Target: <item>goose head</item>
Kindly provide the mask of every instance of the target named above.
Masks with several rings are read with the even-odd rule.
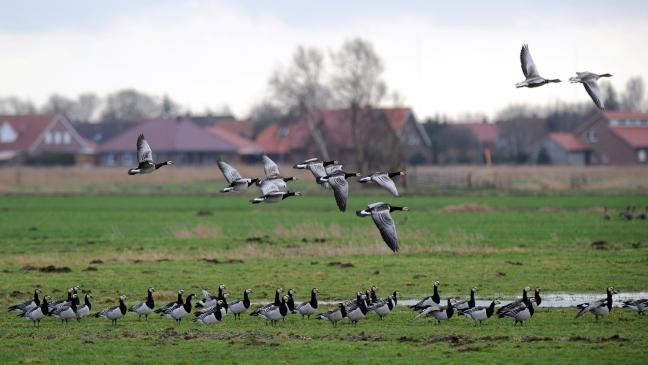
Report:
[[[440,282],[439,281],[435,281],[434,283],[434,287],[439,287],[440,286]]]
[[[248,294],[249,294],[253,291],[249,288],[248,288],[243,291]]]
[[[318,288],[313,288],[312,291],[312,293],[319,294],[319,292]]]
[[[37,288],[36,287],[35,292],[40,294],[41,293],[41,289],[39,288]]]
[[[604,74],[597,75],[600,77],[612,77],[613,75],[608,73],[604,73]]]
[[[147,291],[151,293],[156,291],[155,290],[153,287],[149,287]]]
[[[179,289],[178,292],[178,294],[183,294],[184,292],[184,290],[183,289]]]
[[[121,300],[119,301],[123,301],[127,298],[126,295],[120,295],[119,299]]]

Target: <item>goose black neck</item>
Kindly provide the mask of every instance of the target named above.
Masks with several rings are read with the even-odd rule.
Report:
[[[330,160],[332,161],[325,161],[323,162],[323,166],[327,166],[335,164],[337,162],[334,160]]]
[[[438,287],[439,286],[435,285],[433,290],[433,294],[432,299],[436,304],[440,303],[440,296],[438,292]]]
[[[318,306],[317,298],[315,290],[312,290],[311,292],[311,296],[310,303],[309,303],[312,308],[316,309]]]
[[[607,296],[606,305],[608,308],[608,310],[611,310],[612,306],[612,293],[608,288],[607,292]]]
[[[186,312],[189,313],[191,312],[192,306],[191,302],[193,295],[189,295],[186,299],[184,304],[183,305]]]
[[[221,306],[217,301],[216,307],[214,311],[214,315],[216,319],[220,321],[222,319]]]
[[[178,292],[177,300],[177,304],[182,305],[184,302],[182,297],[182,293],[180,292]]]
[[[245,290],[243,294],[243,303],[246,308],[248,308],[250,305],[250,301],[249,296],[247,290]]]
[[[282,301],[280,297],[280,292],[277,290],[275,294],[274,305],[278,306],[281,305]]]
[[[87,309],[91,309],[91,303],[89,299],[89,297],[86,293],[84,300],[84,304],[89,308]]]
[[[535,296],[534,294],[535,301],[537,305],[540,305],[542,300],[540,295],[540,291],[536,290],[535,291]]]
[[[375,290],[372,287],[371,290],[370,294],[371,298],[371,302],[373,303],[376,303],[378,300]]]
[[[121,297],[119,300],[119,308],[122,315],[125,315],[127,311],[127,308],[125,303],[123,299]]]
[[[347,178],[357,176],[359,175],[356,173],[344,173],[344,174],[345,179],[349,179]]]
[[[73,294],[72,291],[68,291],[67,301],[70,302],[71,302],[73,298],[72,295]]]
[[[295,179],[294,177],[286,177],[288,178],[283,178],[283,181],[286,182],[291,181]]]
[[[343,318],[346,317],[347,317],[347,313],[346,308],[344,305],[340,305],[339,307],[341,314]]]
[[[223,288],[220,286],[219,286],[217,299],[220,300],[224,299],[224,295]]]
[[[526,302],[524,303],[528,302],[528,296],[526,288],[524,291],[523,289],[523,299],[522,297],[523,302]]]
[[[486,308],[486,312],[487,318],[491,317],[495,310],[495,301],[492,301],[488,307]]]
[[[156,170],[164,166],[168,165],[169,164],[167,163],[171,161],[167,161],[165,162],[155,164],[155,168]]]
[[[446,311],[447,317],[448,319],[452,317],[454,312],[454,309],[452,305],[452,303],[449,298],[447,302],[447,307]]]
[[[41,305],[41,311],[43,314],[44,315],[48,315],[49,311],[49,303],[48,303],[46,298],[44,298]]]
[[[396,303],[397,305],[398,297],[397,291],[395,291],[393,292],[391,297],[395,305]]]
[[[258,184],[260,180],[258,178],[254,178],[253,180],[252,178],[248,184],[248,187],[254,184]]]
[[[405,208],[404,207],[390,206],[390,212],[397,211],[401,211]]]
[[[471,308],[475,306],[475,294],[474,290],[471,290],[470,297],[469,301],[468,302],[469,307]]]
[[[40,301],[38,293],[38,290],[35,290],[34,293],[34,298],[33,300],[37,307],[38,306],[39,306],[41,302]]]
[[[288,313],[288,309],[287,304],[285,300],[285,298],[282,298],[279,308],[280,312],[281,315],[284,316]]]
[[[147,306],[148,307],[152,309],[154,306],[154,301],[152,291],[148,291],[146,304]]]
[[[401,172],[391,172],[393,173],[389,173],[388,175],[390,178],[401,175]]]

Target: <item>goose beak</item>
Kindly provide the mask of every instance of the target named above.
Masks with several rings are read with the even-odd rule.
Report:
[[[409,211],[409,208],[407,207],[403,207],[402,210],[405,211]]]

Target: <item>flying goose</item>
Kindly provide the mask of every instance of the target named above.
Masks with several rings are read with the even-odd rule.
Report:
[[[499,308],[498,307],[497,314],[500,314],[517,306],[528,301],[528,292],[530,289],[529,287],[525,287],[523,290],[522,299],[519,299],[512,302]]]
[[[441,306],[435,305],[422,309],[418,315],[411,320],[416,321],[421,317],[428,316],[432,316],[437,320],[437,324],[440,324],[442,321],[450,319],[454,315],[454,310],[451,299],[448,297],[446,306]]]
[[[348,196],[348,183],[347,178],[354,176],[359,176],[359,173],[348,173],[340,169],[329,174],[327,176],[318,178],[318,183],[323,183],[328,182],[332,189],[333,190],[336,203],[340,211],[345,212],[347,204]]]
[[[166,310],[160,314],[165,316],[176,321],[176,325],[179,325],[182,319],[191,313],[192,307],[191,301],[196,294],[189,294],[186,298],[183,304],[176,304],[172,307]]]
[[[293,166],[293,168],[298,169],[307,169],[311,172],[314,177],[316,182],[321,185],[327,189],[331,188],[328,182],[321,182],[317,179],[327,176],[328,174],[325,167],[332,165],[337,165],[339,162],[334,160],[330,161],[323,161],[316,158],[311,158]]]
[[[146,322],[148,319],[148,315],[154,310],[155,304],[153,297],[153,292],[156,290],[150,286],[147,290],[147,297],[145,301],[136,304],[129,308],[129,311],[133,312],[137,314],[139,319],[141,320],[141,316],[145,316]],[[180,299],[181,301],[181,296]]]
[[[480,326],[482,325],[482,321],[486,320],[492,316],[495,311],[495,305],[500,303],[498,301],[492,301],[489,306],[477,306],[461,310],[458,310],[459,313],[474,321],[475,322],[475,326],[479,325]]]
[[[119,298],[119,305],[107,308],[95,314],[95,317],[99,318],[100,317],[111,320],[112,325],[116,326],[118,319],[124,316],[127,312],[127,307],[125,303],[126,296],[122,294]]]
[[[286,302],[289,296],[285,295],[282,298],[281,302],[278,306],[273,304],[269,306],[264,306],[254,315],[262,318],[270,322],[271,326],[276,326],[277,322],[282,319],[287,315],[289,310]]]
[[[48,296],[44,296],[42,303],[38,306],[33,307],[30,309],[26,309],[25,311],[18,314],[19,317],[23,317],[32,321],[35,327],[39,327],[41,319],[48,315],[49,315],[49,307],[48,300],[52,299]]]
[[[137,144],[138,167],[129,169],[127,174],[131,175],[151,173],[160,168],[164,166],[171,165],[173,164],[173,161],[167,161],[160,163],[155,163],[152,156],[152,151],[150,147],[143,134],[139,134]]]
[[[9,312],[14,312],[18,314],[23,313],[40,306],[41,302],[39,298],[39,294],[42,291],[37,287],[34,291],[33,299],[28,300],[24,302],[11,306],[8,309]]]
[[[178,291],[177,300],[172,302],[170,302],[154,311],[156,313],[161,314],[171,308],[177,305],[183,305],[184,301],[183,300],[182,293],[183,295],[183,289],[179,289]]]
[[[639,315],[643,315],[648,308],[648,299],[639,299],[637,300],[628,300],[624,301],[622,307],[636,311]]]
[[[438,288],[440,285],[439,281],[434,281],[433,295],[424,298],[414,305],[410,306],[411,309],[416,310],[421,310],[426,308],[430,306],[439,305],[441,300],[438,290]]]
[[[337,322],[343,320],[347,315],[346,309],[343,303],[339,303],[338,306],[325,312],[321,313],[317,317],[317,319],[320,320],[324,319],[328,320],[332,323],[333,327],[337,327]]]
[[[398,176],[404,175],[407,173],[404,171],[397,171],[399,172],[384,173],[380,172],[376,172],[370,175],[363,177],[358,180],[361,183],[369,183],[373,182],[384,188],[394,196],[399,196],[399,193],[395,184],[392,178]]]
[[[475,307],[475,293],[479,290],[475,287],[472,287],[470,291],[470,297],[468,300],[456,301],[453,305],[456,309],[460,311],[466,309],[472,308]]]
[[[517,303],[514,307],[510,307],[500,312],[498,309],[498,318],[508,318],[515,321],[513,326],[516,326],[519,322],[521,326],[523,326],[523,322],[529,319],[534,315],[535,309],[533,303],[534,299],[530,299],[526,298],[521,303]]]
[[[518,88],[524,87],[533,88],[538,87],[544,85],[548,83],[553,83],[562,82],[558,79],[546,79],[540,76],[531,55],[527,44],[523,44],[520,54],[521,65],[523,73],[525,77],[525,81],[520,82],[515,85]]]
[[[86,293],[84,297],[84,302],[82,305],[77,295],[76,302],[76,317],[77,321],[80,321],[80,319],[90,314],[91,308],[92,310],[92,305],[89,299],[93,297],[90,293]]]
[[[275,292],[275,296],[273,302],[260,307],[255,310],[251,313],[250,312],[250,316],[258,316],[259,314],[264,308],[272,306],[277,306],[277,307],[281,305],[281,294],[283,290],[282,288],[277,288]]]
[[[320,291],[316,288],[311,289],[311,297],[309,301],[300,304],[294,309],[303,316],[302,317],[303,319],[306,315],[310,320],[310,316],[315,313],[318,307],[317,295]]]
[[[294,177],[283,177],[280,173],[277,164],[266,155],[263,155],[262,157],[264,165],[264,171],[267,180],[271,180],[277,185],[280,190],[286,189],[286,185],[285,182],[297,179]]]
[[[265,203],[276,203],[281,201],[292,196],[299,196],[303,195],[299,192],[286,191],[288,192],[280,191],[274,191],[253,199],[249,201],[254,204]]]
[[[612,298],[613,294],[619,293],[612,287],[607,287],[607,293],[606,298],[601,299],[590,303],[583,303],[578,305],[579,311],[574,318],[579,318],[588,312],[592,312],[595,316],[597,321],[600,317],[607,316],[612,310],[612,305],[613,303]]]
[[[359,321],[364,319],[368,311],[365,301],[365,295],[360,292],[358,292],[356,301],[356,305],[353,307],[347,307],[346,310],[347,314],[346,316],[351,322],[355,327]]]
[[[294,177],[290,177],[286,178],[275,178],[260,180],[255,183],[259,188],[262,195],[267,195],[273,192],[284,191],[287,187],[286,182],[291,181],[297,179]]]
[[[408,207],[400,207],[392,206],[386,203],[380,202],[369,204],[367,209],[363,210],[358,210],[356,213],[357,216],[362,217],[371,216],[381,235],[384,241],[393,252],[398,252],[399,250],[398,240],[395,223],[390,213],[396,211],[408,211]]]
[[[235,319],[240,319],[240,314],[249,308],[251,304],[249,297],[249,294],[253,291],[248,288],[243,291],[243,299],[234,301],[229,304],[229,312],[233,313]]]
[[[223,161],[218,160],[217,164],[219,168],[226,180],[229,186],[221,190],[221,192],[242,192],[247,190],[249,186],[259,181],[260,180],[256,178],[252,179],[248,178],[242,178],[239,172],[235,168]]]
[[[597,80],[602,77],[612,77],[612,75],[608,73],[602,74],[597,74],[590,72],[577,72],[577,77],[570,77],[569,81],[572,83],[582,83],[585,89],[595,104],[599,109],[604,110],[604,99],[601,91],[597,83]]]
[[[223,317],[221,308],[222,300],[217,300],[215,306],[205,312],[199,312],[195,313],[194,321],[207,325],[210,324],[216,324],[222,321]]]

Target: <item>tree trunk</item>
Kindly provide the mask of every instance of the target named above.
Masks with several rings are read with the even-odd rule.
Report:
[[[325,141],[319,128],[316,126],[313,114],[311,110],[306,110],[305,113],[306,119],[310,132],[311,136],[319,150],[320,154],[320,158],[325,161],[330,159],[327,146]]]
[[[359,117],[360,112],[359,107],[356,103],[352,103],[350,109],[351,114],[350,117],[351,121],[352,137],[352,141],[356,152],[355,161],[357,171],[363,171],[364,157],[363,150],[363,146],[360,140],[359,132],[359,127],[358,127],[360,116]]]

